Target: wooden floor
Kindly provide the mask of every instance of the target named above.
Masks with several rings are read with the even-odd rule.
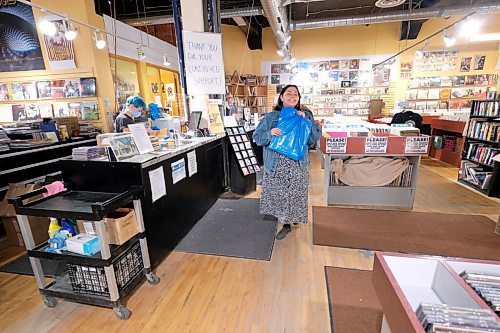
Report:
[[[363,269],[372,269],[373,256],[370,252],[312,245],[312,225],[310,223],[294,230],[285,240],[276,241],[271,262],[174,252],[159,265],[156,272],[162,279],[156,287],[144,282],[127,301],[127,306],[133,313],[128,321],[119,321],[111,310],[62,301],[53,309],[45,307],[37,291],[37,287],[33,277],[0,273],[0,332],[215,332],[330,332],[330,323],[324,269],[325,265]],[[446,179],[455,180],[457,170],[430,159],[424,159],[420,174],[415,210],[424,211],[481,214],[486,215],[497,221],[500,200],[493,200]],[[322,190],[322,173],[319,156],[313,152],[309,198],[310,205],[324,205]],[[0,258],[11,255],[7,250],[0,250]],[[257,192],[249,197],[259,197]]]

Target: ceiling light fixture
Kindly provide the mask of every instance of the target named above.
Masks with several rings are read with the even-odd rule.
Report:
[[[292,65],[296,63],[296,59],[297,58],[294,57],[290,58],[290,64],[292,64]]]
[[[277,49],[277,53],[280,57],[284,57],[285,55],[285,53],[283,49],[279,49],[278,51]]]
[[[284,40],[284,45],[287,45],[290,41],[292,37],[290,36],[292,35],[287,35],[285,39]]]
[[[77,28],[75,28],[71,22],[67,20],[63,20],[63,23],[65,31],[65,35],[66,39],[71,41],[75,39],[77,35]]]
[[[43,34],[51,37],[56,35],[57,31],[57,28],[53,22],[44,17],[42,17],[39,23],[39,26],[40,30]]]
[[[450,47],[454,45],[456,42],[456,38],[451,35],[448,35],[446,32],[446,30],[444,30],[443,39],[444,42],[446,47]]]
[[[292,65],[288,64],[286,64],[285,68],[286,66],[286,69],[290,70],[292,67]]]
[[[460,35],[466,38],[472,37],[478,33],[481,24],[479,21],[472,18],[468,18],[468,19],[462,22],[460,26]]]
[[[141,45],[137,47],[137,50],[138,58],[141,60],[145,58],[146,58],[144,51],[143,53],[142,45]]]
[[[167,56],[164,52],[163,55],[163,64],[164,66],[168,66],[172,64],[168,61],[168,60]]]
[[[97,29],[94,33],[95,44],[98,49],[104,49],[106,46],[106,41],[103,35],[104,35],[102,31],[98,30]]]
[[[427,47],[429,45],[429,41],[427,38],[425,41],[425,45],[423,47],[416,51],[416,55],[419,57],[422,57],[423,56],[423,52]]]

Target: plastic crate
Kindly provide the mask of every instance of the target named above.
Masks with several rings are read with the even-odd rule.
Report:
[[[105,296],[109,296],[109,290],[104,268],[91,266],[79,265],[68,263],[68,270],[72,288],[75,293],[87,294]],[[121,290],[129,284],[137,275],[141,273],[144,267],[139,240],[133,246],[112,262],[113,263],[118,290]]]

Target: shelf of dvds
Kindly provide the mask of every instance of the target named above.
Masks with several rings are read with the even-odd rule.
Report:
[[[471,116],[467,124],[465,134],[464,147],[462,153],[458,178],[459,182],[491,197],[500,197],[500,163],[493,161],[493,158],[500,153],[500,100],[474,100],[472,104],[470,112]]]

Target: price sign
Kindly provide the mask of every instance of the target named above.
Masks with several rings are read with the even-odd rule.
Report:
[[[388,137],[367,137],[365,143],[365,153],[381,153],[383,154],[387,152],[388,141]]]
[[[345,137],[334,137],[332,138],[326,138],[326,153],[346,153],[347,143],[347,138]]]
[[[407,137],[406,140],[405,149],[405,153],[414,153],[416,154],[427,153],[429,144],[429,137],[427,136],[415,136],[413,137]]]

